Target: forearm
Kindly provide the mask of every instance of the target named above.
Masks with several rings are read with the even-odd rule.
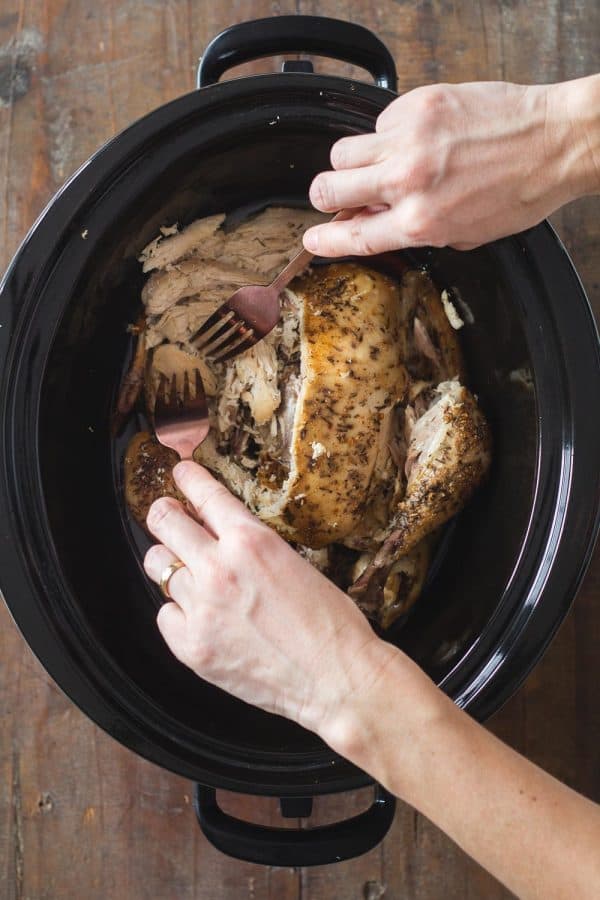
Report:
[[[203,468],[187,461],[174,468],[174,479],[195,513],[192,518],[180,503],[162,497],[150,510],[147,524],[161,542],[150,549],[145,560],[146,572],[159,584],[166,567],[182,562],[169,583],[171,601],[160,607],[158,626],[176,657],[203,678],[244,700],[299,722],[317,733],[335,749],[426,815],[475,859],[523,898],[600,897],[600,810],[504,746],[460,711],[403,652],[378,639],[354,603],[251,513]],[[281,592],[281,572],[287,572],[287,589]]]
[[[567,194],[565,199],[570,200],[586,195],[600,193],[600,74],[553,85],[548,88],[547,125],[550,145],[554,144],[554,152],[550,154],[556,157],[557,169],[550,175],[557,181],[561,181]]]
[[[357,699],[332,741],[336,748],[393,792],[423,813],[467,852],[521,898],[590,898],[600,896],[600,809],[512,751],[453,705],[423,674],[420,678],[405,657],[398,653],[387,665],[379,681]]]

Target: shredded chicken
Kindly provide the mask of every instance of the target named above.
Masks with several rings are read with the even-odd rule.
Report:
[[[291,293],[287,291],[282,303],[284,319],[271,334],[250,351],[240,354],[228,364],[215,365],[215,371],[219,381],[218,402],[213,409],[217,439],[216,445],[219,452],[236,457],[245,468],[255,470],[258,464],[258,455],[263,448],[268,448],[270,459],[285,468],[289,462],[289,449],[296,405],[300,384],[298,365],[300,343],[298,309]],[[232,442],[232,435],[238,429],[246,435],[244,444]],[[246,453],[251,438],[254,453]]]
[[[197,356],[192,340],[204,321],[238,286],[253,282],[268,283],[291,258],[305,229],[323,218],[312,210],[292,210],[285,208],[270,208],[232,229],[225,229],[225,218],[222,214],[195,221],[181,232],[167,229],[139,255],[145,271],[152,273],[143,289],[142,298],[147,318],[146,345],[149,350],[167,345],[179,345],[188,355]],[[299,356],[299,317],[293,294],[286,292],[282,300],[283,312],[282,321],[266,339],[227,364],[211,364],[211,379],[217,386],[210,391],[209,406],[217,452],[224,457],[232,456],[249,472],[256,472],[262,448],[269,446],[270,456],[285,467],[299,386],[297,367]]]

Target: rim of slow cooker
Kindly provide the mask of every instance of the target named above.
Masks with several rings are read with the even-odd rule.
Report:
[[[563,243],[550,224],[546,221],[521,234],[495,242],[496,248],[514,243],[517,254],[535,261],[535,273],[541,288],[539,296],[547,296],[550,285],[557,294],[562,283],[570,305],[544,309],[545,322],[526,314],[523,323],[534,379],[537,424],[537,454],[532,505],[518,560],[501,602],[477,638],[439,685],[452,696],[458,680],[471,679],[471,683],[456,702],[482,721],[501,708],[527,676],[552,640],[574,600],[586,572],[600,531],[600,471],[596,463],[600,453],[600,434],[592,425],[580,384],[585,383],[591,397],[600,389],[600,342],[597,326],[583,286]],[[536,538],[540,566],[523,599],[521,592],[527,584],[518,576],[524,552]],[[512,662],[516,672],[491,689],[494,674]],[[557,256],[551,257],[549,265],[540,266],[549,242],[560,252],[564,266],[557,265]],[[511,651],[493,652],[494,634],[503,629],[503,644],[511,646]],[[571,554],[577,561],[567,578],[559,562]],[[567,368],[565,349],[577,347],[576,367]],[[543,510],[550,506],[551,496],[554,513],[547,528],[542,532]],[[560,453],[553,452],[559,413],[562,436]],[[533,630],[533,622],[545,621],[547,628]],[[589,506],[588,515],[577,521],[584,504]],[[581,346],[582,334],[588,341],[587,349]],[[488,656],[488,662],[481,667],[481,656]],[[512,616],[518,603],[518,615]],[[539,381],[543,372],[545,383]],[[527,632],[526,649],[523,640]]]
[[[0,296],[19,298],[16,319],[0,332],[6,353],[3,373],[2,444],[3,479],[0,495],[19,543],[17,547],[4,535],[0,551],[9,608],[31,647],[60,686],[91,718],[138,753],[190,777],[202,779],[197,747],[157,728],[156,722],[140,714],[138,703],[154,705],[128,678],[129,701],[123,701],[123,672],[109,660],[116,678],[107,679],[106,662],[92,666],[87,647],[94,644],[79,616],[64,618],[65,609],[58,603],[51,616],[47,588],[39,570],[38,547],[52,550],[53,580],[59,596],[71,593],[61,574],[58,559],[39,530],[46,517],[39,466],[32,467],[22,451],[26,429],[37,438],[37,411],[35,402],[16,404],[21,366],[14,367],[14,347],[22,348],[35,310],[70,242],[76,237],[86,204],[98,207],[108,188],[107,179],[113,188],[132,163],[132,153],[148,143],[147,127],[152,124],[152,142],[157,142],[166,128],[212,105],[234,99],[239,103],[246,92],[256,98],[256,81],[281,99],[281,88],[314,92],[331,87],[353,103],[352,114],[360,114],[355,104],[363,100],[377,112],[396,95],[382,89],[330,76],[291,73],[238,79],[185,95],[155,110],[112,139],[75,173],[34,224],[0,286]],[[481,719],[506,699],[526,676],[562,620],[591,555],[593,535],[598,532],[598,503],[577,533],[586,549],[563,597],[552,605],[552,629],[533,638],[530,625],[539,616],[540,582],[533,583],[520,615],[514,618],[514,604],[501,603],[477,639],[441,684],[450,693],[458,689],[458,670],[472,681],[455,700]],[[562,515],[554,518],[543,548],[555,547],[554,563],[546,555],[545,589],[563,549],[567,519],[575,499],[588,496],[590,481],[582,486],[573,467],[573,452],[592,458],[600,443],[583,444],[574,430],[582,431],[581,409],[561,352],[557,357],[562,378],[562,397],[557,397],[562,415],[563,454],[545,463],[544,447],[551,439],[541,418],[535,495],[529,531],[539,522],[539,505],[557,472],[559,476],[555,500],[562,502]],[[258,788],[257,769],[264,779],[263,792],[279,793],[282,783],[272,784],[272,777],[326,769],[325,788],[348,787],[347,773],[352,773],[352,784],[367,783],[371,780],[327,749],[302,753],[245,752],[245,759],[223,765],[223,750],[231,757],[234,747],[204,738],[203,742],[216,746],[214,755],[206,745],[200,752],[211,764],[206,781],[240,789],[240,767],[251,767],[248,783]],[[588,377],[600,387],[598,341],[593,318],[577,275],[560,241],[547,223],[519,237],[503,241],[507,253],[518,240],[518,250],[534,257],[550,245],[561,252],[558,273],[579,295],[579,303],[559,322],[552,315],[552,330],[559,346],[566,336],[591,338],[587,353],[581,352]],[[507,634],[514,639],[513,649],[501,658],[488,657],[482,665],[482,654],[489,654],[498,627],[511,621]],[[56,249],[38,269],[35,247],[46,234]],[[67,654],[51,652],[39,632],[40,625]],[[492,674],[504,673],[502,688],[495,684],[493,700],[488,689]],[[28,604],[20,600],[24,582],[32,595]],[[55,334],[48,336],[44,368]],[[331,765],[338,765],[338,778],[330,779]],[[25,507],[32,502],[37,514],[25,514]],[[20,580],[10,574],[18,561]],[[126,713],[124,721],[115,719],[116,710]],[[537,272],[543,284],[551,273]],[[37,548],[30,539],[38,531]],[[119,696],[111,689],[118,680]],[[513,676],[507,671],[509,662],[513,662]],[[304,780],[297,792],[307,791]],[[311,109],[312,121],[320,120]]]

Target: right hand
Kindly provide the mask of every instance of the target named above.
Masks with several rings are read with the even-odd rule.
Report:
[[[596,167],[600,165],[600,151],[596,124],[587,128],[590,105],[598,101],[598,76],[558,85],[525,86],[499,82],[431,85],[417,88],[394,100],[378,117],[375,133],[341,138],[330,151],[333,170],[317,175],[310,188],[310,200],[316,208],[329,214],[345,207],[358,210],[351,220],[321,224],[308,230],[303,238],[306,248],[322,256],[369,255],[406,247],[450,245],[458,249],[468,249],[533,226],[569,200],[599,187]]]

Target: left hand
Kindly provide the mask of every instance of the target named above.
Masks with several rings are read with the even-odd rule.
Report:
[[[144,562],[147,573],[158,584],[165,568],[178,558],[186,564],[171,577],[168,588],[174,601],[165,603],[158,614],[158,627],[175,656],[200,676],[248,702],[293,719],[316,732],[340,752],[348,751],[342,734],[363,696],[367,697],[392,656],[407,671],[405,688],[408,700],[415,689],[413,682],[426,678],[408,658],[378,638],[351,599],[296,553],[284,540],[252,514],[203,468],[190,461],[177,464],[173,474],[178,487],[187,496],[196,518],[192,518],[179,502],[165,497],[155,502],[148,515],[148,526],[160,543],[150,549]]]

